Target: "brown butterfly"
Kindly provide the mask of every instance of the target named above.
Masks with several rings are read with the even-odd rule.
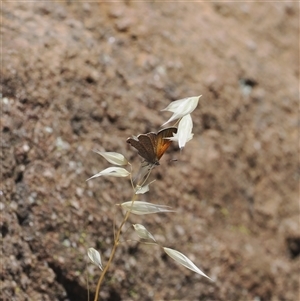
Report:
[[[127,139],[127,143],[131,144],[135,148],[138,150],[138,154],[142,157],[150,164],[159,165],[159,161],[162,156],[166,151],[172,142],[172,141],[166,138],[173,137],[173,133],[177,132],[177,127],[170,127],[161,130],[157,133],[152,132],[145,134],[141,134],[136,137]]]

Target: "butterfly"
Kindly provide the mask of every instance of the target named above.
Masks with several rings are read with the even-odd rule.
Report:
[[[151,132],[146,134],[141,134],[136,137],[127,139],[127,143],[131,144],[135,148],[138,150],[138,154],[145,159],[146,162],[153,165],[159,165],[159,161],[162,156],[166,151],[172,142],[172,141],[166,138],[173,137],[173,133],[177,132],[177,127],[169,127],[159,131],[158,133]]]

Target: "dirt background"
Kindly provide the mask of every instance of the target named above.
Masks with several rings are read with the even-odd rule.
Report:
[[[173,144],[150,177],[157,180],[141,200],[172,206],[177,213],[130,218],[130,223],[143,223],[162,245],[182,251],[215,281],[210,281],[178,265],[157,248],[138,243],[129,223],[122,243],[104,284],[100,300],[229,300],[256,301],[299,300],[299,265],[300,261],[298,132],[299,128],[298,104],[299,98],[299,4],[290,2],[272,3],[234,3],[131,1],[104,3],[70,1],[2,2],[1,129],[1,194],[0,198],[2,241],[1,300],[69,300],[76,301],[87,300],[87,278],[92,298],[100,271],[87,260],[86,252],[88,247],[98,248],[106,262],[113,243],[113,219],[120,220],[120,210],[113,205],[130,199],[131,187],[127,179],[100,178],[87,182],[87,178],[111,165],[91,150],[119,151],[132,162],[136,171],[141,160],[125,141],[129,136],[158,130],[171,114],[159,111],[174,100],[202,94],[198,108],[193,112],[194,136],[181,154]]]

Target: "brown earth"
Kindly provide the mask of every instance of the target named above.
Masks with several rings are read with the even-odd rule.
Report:
[[[104,264],[108,258],[113,239],[113,219],[120,221],[120,210],[113,205],[130,199],[132,189],[126,178],[99,178],[86,182],[87,178],[111,165],[91,150],[119,151],[132,161],[136,170],[141,159],[125,141],[129,136],[158,130],[171,114],[159,111],[174,100],[202,94],[198,108],[193,112],[194,136],[181,154],[174,144],[150,177],[157,180],[141,200],[172,206],[177,212],[140,217],[130,216],[130,223],[143,223],[162,245],[179,250],[195,262],[214,282],[208,280],[177,264],[155,247],[139,243],[129,223],[121,245],[104,283],[101,300],[249,300],[257,301],[299,300],[299,271],[300,255],[299,212],[298,111],[299,89],[299,5],[295,2],[253,3],[245,2],[235,3],[128,1],[111,3],[65,2],[2,2],[1,135],[1,209],[2,251],[1,300],[88,300],[87,279],[91,298],[101,271],[87,260],[86,251],[91,246],[102,252]]]

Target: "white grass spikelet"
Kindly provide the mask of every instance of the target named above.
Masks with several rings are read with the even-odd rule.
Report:
[[[133,226],[137,234],[140,238],[150,240],[148,239],[155,241],[156,241],[154,237],[143,225],[139,224],[133,224]]]
[[[133,205],[132,202],[133,201],[129,201],[121,204],[121,205],[125,210],[129,211],[134,214],[139,215],[151,214],[155,213],[168,212],[173,212],[175,211],[170,209],[171,207],[163,205],[158,205],[146,202],[140,201],[134,201]]]
[[[89,258],[91,261],[91,262],[97,266],[102,270],[103,270],[103,268],[101,260],[101,256],[99,252],[93,248],[89,248],[87,253]]]
[[[121,154],[116,152],[107,152],[93,151],[96,153],[100,155],[106,159],[109,163],[120,166],[123,166],[128,164],[128,160]]]
[[[119,167],[109,167],[98,173],[86,180],[87,181],[94,178],[102,176],[122,177],[126,177],[130,175],[130,174],[126,169]]]
[[[186,115],[189,114],[194,111],[194,110],[197,106],[199,101],[199,98],[203,95],[199,95],[201,96],[190,97],[178,100],[172,102],[164,109],[161,111],[168,111],[173,112],[173,114],[168,121],[163,124],[162,126],[174,120],[181,118]]]
[[[137,185],[135,194],[143,194],[149,191],[149,185],[147,184],[148,185],[141,186]]]
[[[179,123],[177,133],[173,134],[173,137],[169,138],[170,140],[174,141],[178,141],[179,148],[182,149],[188,141],[190,141],[193,137],[192,129],[193,127],[193,122],[190,114],[188,114],[183,117],[182,118]]]
[[[195,272],[213,281],[212,279],[205,274],[189,259],[183,254],[173,249],[163,247],[164,251],[174,260],[178,263]]]

